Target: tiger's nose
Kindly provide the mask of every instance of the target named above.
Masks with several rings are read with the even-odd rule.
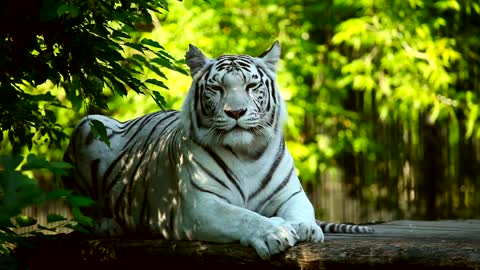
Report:
[[[224,110],[225,114],[230,117],[237,120],[241,117],[246,114],[247,109],[242,109],[238,110]]]

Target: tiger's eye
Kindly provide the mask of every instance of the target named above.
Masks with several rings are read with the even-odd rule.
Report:
[[[250,83],[246,86],[246,90],[249,90],[256,87],[258,84],[256,83]]]

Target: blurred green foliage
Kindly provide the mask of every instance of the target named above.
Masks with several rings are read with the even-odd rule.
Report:
[[[423,126],[436,125],[440,135],[444,127],[450,130],[446,145],[438,144],[439,148],[453,148],[461,141],[475,143],[480,136],[478,127],[479,63],[480,29],[476,22],[480,6],[474,1],[348,1],[213,1],[209,3],[193,3],[189,1],[171,6],[171,13],[159,18],[160,27],[148,35],[160,41],[172,55],[183,55],[188,43],[194,43],[212,57],[226,52],[258,55],[276,39],[281,41],[283,53],[279,81],[284,97],[288,102],[290,116],[287,126],[289,145],[296,158],[298,169],[304,180],[315,180],[319,173],[341,164],[345,155],[353,155],[375,162],[391,159],[403,162],[413,155],[421,156]],[[189,78],[174,75],[167,83],[172,91],[168,97],[169,103],[179,108],[179,101],[189,86]],[[393,143],[403,149],[385,149]],[[393,142],[393,132],[399,139]]]
[[[480,204],[480,196],[475,195],[480,187],[479,171],[480,167],[479,148],[480,137],[478,103],[480,92],[480,27],[477,22],[480,12],[480,4],[476,1],[447,0],[443,1],[418,0],[406,1],[335,0],[325,1],[273,1],[269,0],[235,1],[187,2],[171,4],[171,12],[157,18],[160,26],[147,36],[160,41],[170,53],[179,57],[187,50],[187,43],[193,43],[211,57],[224,53],[244,53],[258,55],[278,38],[282,46],[282,59],[278,79],[284,98],[288,101],[289,118],[286,127],[286,137],[301,179],[307,187],[322,180],[323,175],[337,171],[352,195],[371,203],[375,208],[391,210],[400,209],[402,205],[419,209],[415,216],[420,218],[459,217],[471,217]],[[178,109],[191,80],[183,75],[169,75],[168,87],[173,90],[166,94],[167,103]],[[115,116],[125,119],[130,117],[123,107]],[[114,104],[122,104],[125,100],[115,99]]]

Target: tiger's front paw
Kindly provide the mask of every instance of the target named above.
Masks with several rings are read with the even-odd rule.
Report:
[[[297,223],[291,223],[292,226],[296,231],[299,237],[299,242],[317,242],[321,241],[322,242],[324,241],[324,237],[322,229],[314,222],[299,222]]]
[[[273,217],[269,219],[270,223],[264,230],[260,229],[255,231],[250,235],[240,240],[243,245],[252,246],[260,257],[265,260],[269,259],[271,255],[273,255],[282,252],[295,245],[298,240],[298,236],[294,228],[284,220],[281,218]]]

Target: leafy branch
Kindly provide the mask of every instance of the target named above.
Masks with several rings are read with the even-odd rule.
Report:
[[[65,106],[65,101],[61,101],[50,93],[38,93],[38,87],[48,81],[63,88],[73,110],[78,111],[86,104],[88,109],[92,106],[108,110],[106,89],[121,96],[126,96],[129,90],[142,94],[147,93],[152,96],[159,106],[163,108],[166,104],[160,93],[148,89],[153,85],[166,89],[164,82],[153,79],[142,81],[139,77],[149,69],[165,80],[164,68],[186,73],[158,42],[149,39],[133,40],[131,33],[135,31],[147,31],[153,28],[152,14],[168,11],[167,2],[150,0],[126,1],[105,0],[101,1],[66,0],[45,0],[32,2],[26,0],[12,1],[3,4],[0,13],[0,50],[5,53],[0,62],[0,130],[6,132],[6,137],[12,145],[14,153],[20,153],[20,149],[25,145],[31,150],[36,134],[49,137],[51,142],[59,146],[61,141],[67,138],[63,127],[56,123],[55,117],[47,107],[39,105],[46,102],[55,106]],[[137,52],[129,57],[126,52],[127,47]],[[3,133],[0,133],[0,141],[4,139]]]

